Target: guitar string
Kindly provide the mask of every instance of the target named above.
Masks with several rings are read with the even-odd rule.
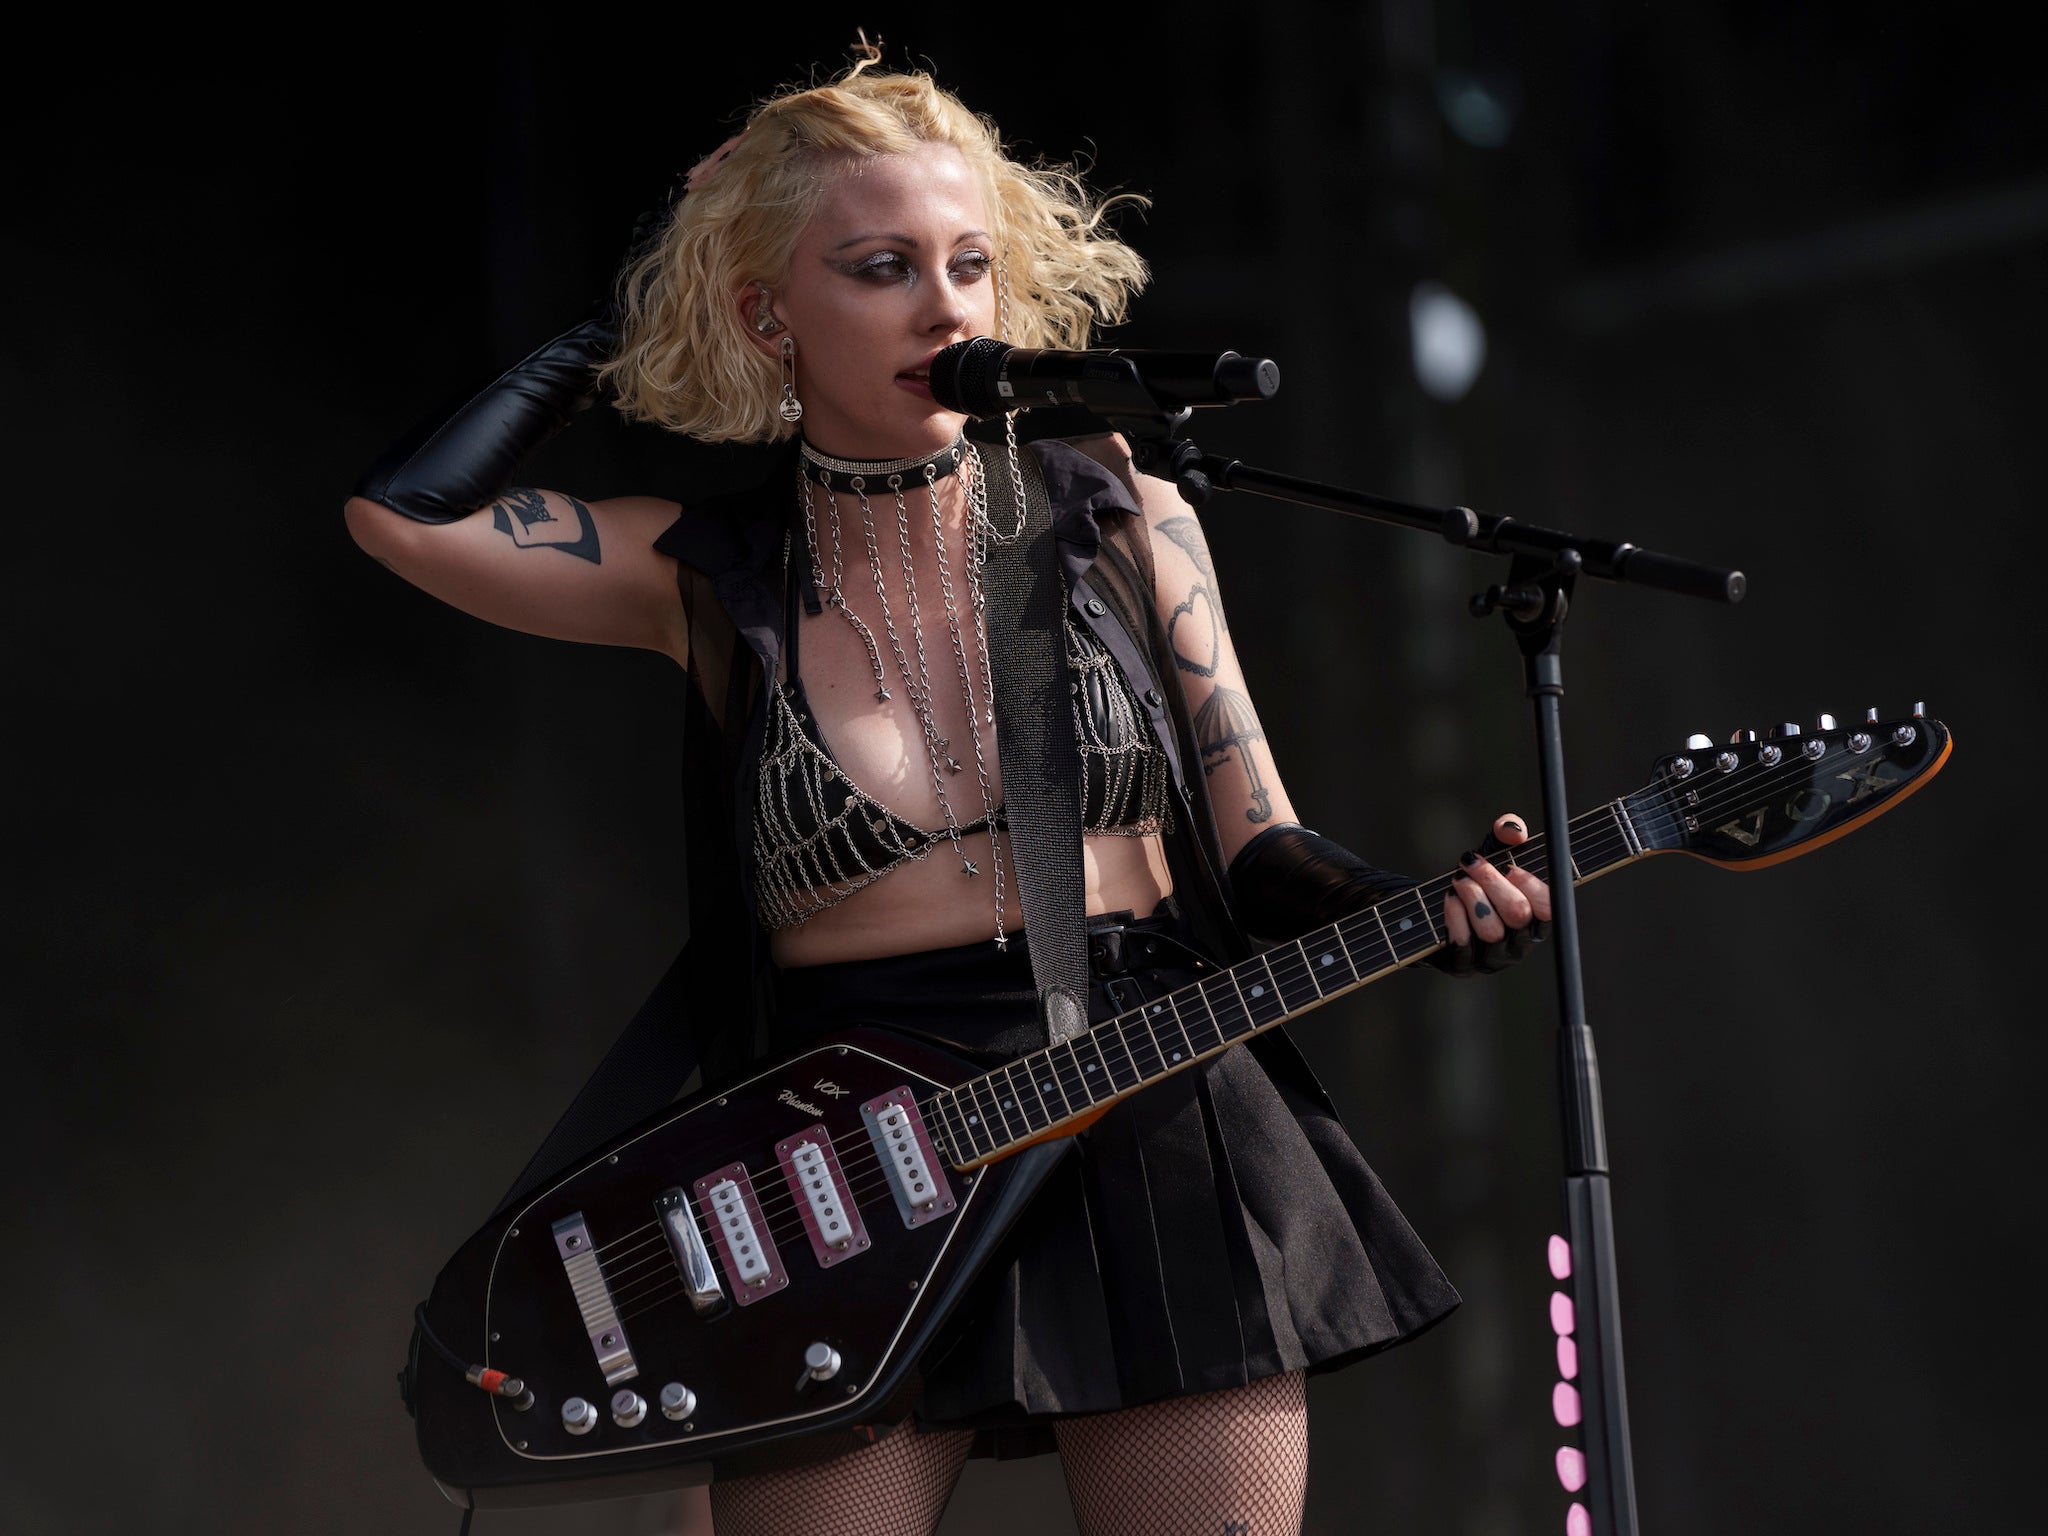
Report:
[[[1762,806],[1794,780],[1811,777],[1833,759],[1837,764],[1844,755],[1864,761],[1866,753],[1851,753],[1842,748],[1831,748],[1815,759],[1799,753],[1777,765],[1754,763],[1746,765],[1740,773],[1717,777],[1719,784],[1696,805],[1682,808],[1673,803],[1673,785],[1687,782],[1660,779],[1629,795],[1619,797],[1624,807],[1635,811],[1634,821],[1657,837],[1656,827],[1676,828],[1680,811],[1704,820],[1746,814]],[[1633,855],[1629,836],[1613,824],[1614,801],[1610,801],[1571,820],[1573,826],[1585,828],[1574,840],[1576,849],[1585,853],[1589,862],[1617,851]],[[1306,970],[1313,980],[1305,959],[1285,952],[1299,947],[1288,943],[1262,953],[1278,984],[1287,981],[1299,982]],[[1378,909],[1368,909],[1330,926],[1336,928],[1348,951],[1355,940],[1372,937],[1372,930],[1382,920]],[[1513,860],[1541,876],[1548,867],[1548,838],[1539,834],[1514,847]],[[1456,874],[1402,892],[1418,896],[1433,933],[1437,920],[1429,902],[1452,889]],[[1130,1042],[1125,1031],[1132,1016],[1123,1015],[1088,1032],[1095,1037],[1111,1034],[1111,1025],[1120,1026],[1115,1032],[1133,1067],[1137,1068],[1136,1057],[1130,1054]],[[1085,1080],[1068,1075],[1071,1069],[1048,1057],[1056,1081],[1065,1086],[1082,1086]],[[1178,1005],[1172,1009],[1172,1028],[1180,1030],[1185,1044],[1194,1045]],[[1404,957],[1394,950],[1390,955],[1399,966],[1412,963],[1441,945],[1435,944]],[[970,1106],[976,1102],[972,1096],[962,1097],[959,1090],[969,1085],[962,1084],[952,1092],[962,1103]],[[1731,813],[1727,807],[1731,798],[1749,800],[1740,810]],[[1505,849],[1492,860],[1499,869],[1507,855]],[[1216,1001],[1204,993],[1201,1000],[1212,1005]],[[1219,977],[1195,986],[1214,985]],[[1178,989],[1171,997],[1197,988]],[[1006,1135],[996,1146],[1014,1137]],[[1273,958],[1277,952],[1282,956],[1276,964]],[[988,1082],[989,1074],[975,1081]],[[1197,1018],[1196,1028],[1205,1028]],[[1160,1067],[1169,1065],[1161,1058]],[[1317,985],[1318,1001],[1322,991]],[[1215,1017],[1213,1005],[1208,1011]]]
[[[1712,817],[1739,817],[1759,808],[1791,780],[1811,775],[1829,762],[1832,757],[1847,756],[1862,760],[1867,754],[1829,748],[1815,759],[1798,753],[1776,765],[1754,763],[1747,765],[1742,773],[1718,776],[1717,782],[1721,787],[1683,810],[1685,814],[1703,820]],[[1224,1018],[1218,1015],[1206,989],[1225,979],[1232,981],[1232,991],[1241,993],[1234,967],[1223,975],[1180,988],[1154,1002],[1165,1003],[1182,994],[1198,994],[1209,1017],[1206,1027],[1198,1019],[1196,1027],[1206,1033],[1213,1029],[1220,1046],[1254,1034],[1306,1009],[1311,1003],[1297,1009],[1283,1004],[1282,1017],[1260,1027],[1244,1001],[1238,1003],[1246,1021],[1255,1025],[1252,1030],[1226,1035]],[[1047,1086],[1058,1087],[1066,1104],[1066,1113],[1054,1115],[1045,1127],[1032,1127],[1027,1110],[1017,1110],[1018,1117],[1025,1121],[1027,1135],[1096,1106],[1102,1101],[1088,1090],[1084,1074],[1078,1074],[1068,1078],[1062,1074],[1079,1065],[1077,1053],[1070,1052],[1071,1061],[1065,1069],[1047,1052],[1044,1063],[1051,1073]],[[1589,858],[1602,858],[1617,849],[1633,854],[1628,834],[1611,825],[1617,802],[1609,801],[1571,820],[1588,822],[1588,835],[1574,839],[1576,846],[1585,849]],[[1263,958],[1277,988],[1286,980],[1299,981],[1306,978],[1321,1001],[1323,994],[1299,941],[1278,945],[1251,959]],[[1623,816],[1632,809],[1640,815],[1647,812],[1673,825],[1677,823],[1679,809],[1673,795],[1675,787],[1688,781],[1663,779],[1620,798]],[[1504,849],[1492,856],[1496,869],[1518,863],[1540,876],[1548,872],[1548,837],[1538,832],[1510,850]],[[849,1201],[858,1208],[860,1197],[887,1183],[885,1179],[856,1178],[855,1168],[864,1173],[881,1161],[877,1155],[839,1158],[842,1179]],[[763,1200],[756,1200],[778,1248],[806,1229],[804,1224],[777,1227],[773,1224],[799,1205],[794,1193]],[[1141,1072],[1125,1031],[1133,1018],[1144,1020],[1143,1010],[1133,1010],[1091,1028],[1086,1035],[1109,1034],[1114,1025],[1131,1069]],[[1421,903],[1450,892],[1457,878],[1454,874],[1423,883],[1396,897],[1416,896]],[[1346,927],[1354,929],[1354,937],[1369,933],[1362,919],[1370,917],[1376,926],[1382,921],[1377,909],[1382,903],[1331,924],[1343,941]],[[1179,1008],[1175,1005],[1173,1028],[1181,1033],[1183,1042],[1196,1055],[1200,1055]],[[1404,958],[1390,948],[1389,953],[1398,968],[1414,962],[1441,945],[1441,941],[1429,950],[1421,950]],[[1148,1022],[1147,1035],[1154,1036],[1155,1058],[1162,1070],[1172,1065],[1159,1052],[1156,1034]],[[1731,814],[1726,809],[1727,800],[1746,797],[1751,802]],[[1645,799],[1658,790],[1663,791],[1664,805],[1651,801],[1630,806],[1630,800]],[[606,1251],[647,1229],[642,1227],[604,1246]],[[650,1241],[614,1258],[614,1264],[638,1252],[641,1246],[655,1247]],[[1100,1041],[1091,1040],[1101,1065],[1108,1066],[1108,1058],[1102,1055]],[[1020,1097],[1012,1086],[1008,1100],[1000,1101],[1013,1109]],[[1083,1110],[1074,1110],[1075,1097],[1069,1090],[1070,1084],[1085,1102]],[[659,1286],[630,1298],[631,1303],[648,1299]],[[1151,1073],[1146,1072],[1130,1089],[1118,1089],[1118,1094],[1136,1090]],[[1436,931],[1438,918],[1424,910],[1432,933]],[[643,1276],[621,1288],[627,1290],[649,1277]],[[959,1090],[969,1085],[964,1083],[951,1090],[940,1090],[958,1096]],[[640,1267],[647,1260],[635,1260],[627,1269]],[[1350,944],[1346,942],[1347,966],[1350,962]],[[1052,1110],[1051,1101],[1045,1099],[1042,1108]],[[1273,958],[1276,951],[1283,952],[1277,965]],[[1115,1077],[1112,1071],[1109,1084],[1115,1088]],[[1299,952],[1298,956],[1283,953],[1290,949]],[[981,1078],[969,1081],[985,1081],[990,1074],[983,1074]],[[1001,1091],[991,1085],[991,1094]],[[1881,756],[1870,761],[1886,760]]]

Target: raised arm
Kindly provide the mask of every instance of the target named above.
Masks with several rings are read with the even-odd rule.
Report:
[[[676,591],[674,561],[651,547],[655,538],[677,515],[676,503],[641,496],[586,503],[568,494],[509,485],[520,463],[595,398],[593,375],[615,344],[615,327],[605,312],[556,337],[489,381],[450,412],[437,413],[388,448],[362,475],[343,508],[349,531],[359,546],[414,585],[488,622],[553,638],[658,650],[687,666],[687,633]]]

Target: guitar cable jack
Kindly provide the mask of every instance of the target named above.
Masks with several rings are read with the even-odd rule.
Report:
[[[534,1405],[535,1398],[522,1379],[499,1370],[469,1363],[439,1339],[425,1319],[424,1302],[415,1307],[415,1322],[423,1338],[469,1382],[492,1395],[508,1399],[512,1408],[517,1411],[526,1411]]]

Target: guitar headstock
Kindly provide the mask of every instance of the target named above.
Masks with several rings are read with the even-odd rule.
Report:
[[[1763,732],[1737,731],[1725,746],[1696,734],[1681,751],[1657,760],[1653,783],[1626,801],[1644,852],[1677,851],[1730,867],[1761,867],[1809,852],[1900,803],[1944,766],[1952,746],[1949,730],[1917,704],[1911,716],[1881,722],[1873,708],[1861,724],[1841,725],[1824,713],[1810,732],[1788,723]]]

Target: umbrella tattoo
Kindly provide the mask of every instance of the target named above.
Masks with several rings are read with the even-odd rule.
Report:
[[[1269,792],[1263,783],[1249,746],[1264,739],[1264,733],[1249,699],[1242,694],[1218,685],[1198,709],[1193,722],[1205,774],[1211,774],[1235,750],[1247,776],[1254,803],[1246,812],[1247,819],[1256,823],[1268,820],[1272,814]]]

